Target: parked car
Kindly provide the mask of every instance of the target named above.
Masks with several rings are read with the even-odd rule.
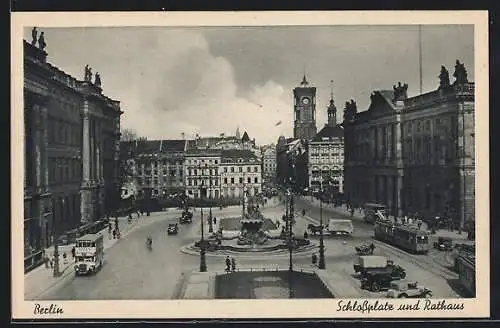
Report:
[[[395,281],[391,282],[390,287],[386,295],[387,298],[427,298],[432,297],[432,291],[429,289],[421,285],[416,282],[403,280],[398,280],[400,281]]]
[[[172,223],[174,224],[169,224],[168,227],[167,231],[168,235],[177,234],[178,234],[178,224],[176,223]]]
[[[441,251],[451,251],[453,248],[452,238],[448,237],[439,237],[437,241],[435,242],[434,243],[434,248],[435,248]]]

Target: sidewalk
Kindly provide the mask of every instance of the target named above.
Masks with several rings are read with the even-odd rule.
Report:
[[[53,277],[53,268],[46,268],[45,263],[24,275],[24,295],[25,299],[35,299],[37,298],[57,284],[65,281],[74,274],[73,268],[74,260],[72,257],[71,250],[74,246],[74,244],[59,246],[59,254],[60,258],[59,262],[61,275],[58,277]],[[142,216],[137,219],[134,215],[134,220],[129,224],[126,217],[119,217],[119,227],[121,234],[121,238],[123,238],[142,220],[146,220],[150,217]],[[107,227],[99,232],[104,235],[104,250],[106,250],[113,246],[119,239],[109,238],[108,229]],[[45,252],[49,257],[52,257],[54,252],[54,247],[52,246],[45,250]],[[65,252],[67,256],[66,261],[62,258]],[[112,219],[113,228],[114,226],[114,219]]]

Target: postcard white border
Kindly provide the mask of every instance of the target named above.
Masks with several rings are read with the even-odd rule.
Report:
[[[318,12],[118,12],[11,13],[11,40],[12,68],[11,75],[12,95],[11,124],[12,224],[12,315],[16,319],[121,318],[125,319],[138,318],[429,318],[488,317],[490,313],[489,214],[489,142],[488,11],[378,11]],[[47,27],[136,26],[222,26],[308,25],[399,25],[417,24],[474,24],[475,52],[475,65],[476,165],[476,201],[477,239],[476,275],[477,297],[473,299],[446,299],[454,303],[464,303],[464,311],[403,311],[362,313],[356,312],[336,312],[338,300],[211,300],[207,301],[183,300],[148,301],[80,301],[36,302],[45,305],[55,303],[64,308],[64,314],[42,316],[33,314],[34,301],[24,301],[23,236],[23,150],[23,111],[18,109],[23,108],[23,27]],[[392,302],[396,305],[411,302],[397,300]]]

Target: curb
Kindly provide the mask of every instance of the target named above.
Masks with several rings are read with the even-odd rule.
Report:
[[[204,256],[211,257],[224,257],[228,255],[237,255],[243,258],[248,258],[255,259],[264,258],[268,259],[269,256],[278,257],[289,257],[289,252],[285,248],[280,252],[275,251],[265,252],[245,252],[227,251],[219,254],[206,252]],[[311,245],[306,246],[298,252],[294,251],[294,256],[307,256],[316,251],[319,246],[315,243],[311,243]],[[191,244],[182,247],[179,251],[185,254],[195,256],[199,256],[200,253],[198,249],[190,247]]]

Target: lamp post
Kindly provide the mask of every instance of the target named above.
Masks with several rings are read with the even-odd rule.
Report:
[[[54,222],[54,236],[55,234],[54,243],[54,264],[53,277],[58,277],[62,274],[60,272],[59,261],[59,253],[58,246],[59,238],[58,231],[59,229],[57,223],[59,222]],[[64,207],[65,201],[63,197],[62,199],[62,204],[61,209],[62,214],[64,214]]]
[[[293,265],[292,256],[293,252],[292,235],[292,223],[294,208],[293,195],[288,189],[287,193],[286,198],[290,200],[288,202],[289,206],[289,210],[287,209],[287,215],[288,237],[289,259],[289,271],[288,269],[289,275],[288,283],[289,291],[289,297],[290,299],[294,298],[293,279]]]
[[[290,203],[289,201],[290,206],[289,217],[288,219],[289,223],[288,228],[289,226],[289,232],[288,236],[289,242],[289,271],[293,271],[292,252],[293,254],[292,239],[292,222],[294,215],[294,206],[293,193],[291,193],[290,196]]]
[[[213,231],[213,219],[211,207],[210,206],[209,212],[209,216],[208,220],[209,226],[209,232],[212,233]]]
[[[201,218],[200,222],[201,226],[201,231],[200,252],[200,272],[205,272],[207,271],[206,260],[205,251],[204,232],[203,211],[203,209],[200,202],[200,206]],[[200,195],[200,201],[204,192],[204,187],[202,182],[202,186],[200,189],[201,194]]]
[[[320,200],[320,240],[319,253],[319,257],[318,268],[321,269],[325,269],[324,245],[323,226],[323,216],[322,203],[323,185],[323,178],[321,175],[320,182],[321,193]]]

